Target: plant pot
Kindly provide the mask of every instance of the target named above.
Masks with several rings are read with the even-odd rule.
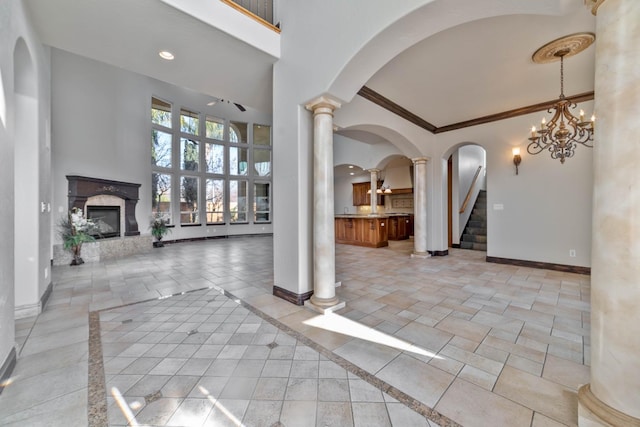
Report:
[[[72,266],[74,266],[84,264],[84,263],[83,259],[79,256],[74,256],[70,264]]]
[[[164,247],[164,243],[160,240],[158,240],[153,242],[153,247],[155,248],[159,248]]]

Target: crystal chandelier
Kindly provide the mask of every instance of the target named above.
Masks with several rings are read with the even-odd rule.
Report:
[[[560,59],[560,94],[559,99],[547,112],[554,114],[548,123],[544,117],[541,122],[541,128],[537,131],[534,125],[531,130],[530,142],[527,148],[529,154],[538,154],[546,150],[550,151],[552,159],[559,159],[563,164],[566,158],[572,157],[578,144],[588,147],[592,147],[595,118],[594,114],[589,121],[585,121],[584,111],[580,110],[579,118],[570,113],[570,109],[576,108],[576,103],[565,98],[564,91],[564,57],[573,55],[583,50],[591,44],[596,37],[591,33],[581,33],[564,37],[549,43],[537,50],[532,57],[535,63],[544,63]]]

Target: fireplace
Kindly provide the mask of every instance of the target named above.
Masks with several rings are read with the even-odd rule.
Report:
[[[116,237],[120,237],[120,206],[91,206],[87,205],[86,210],[86,217],[92,220],[97,227],[97,232],[92,235],[97,239],[102,238]]]
[[[117,208],[117,216],[119,219],[114,223],[110,223],[111,228],[117,229],[117,234],[112,234],[112,236],[121,236],[121,232],[122,228],[119,224],[123,223],[124,231],[124,236],[136,236],[140,235],[135,215],[135,208],[139,199],[138,195],[141,184],[130,183],[71,175],[67,175],[68,187],[69,209],[74,207],[85,210],[85,205],[90,198],[97,196],[113,196],[123,201],[124,207],[123,217],[122,218],[119,206],[96,206],[92,204],[86,207],[86,210],[98,208],[96,215],[106,215],[107,213],[103,209],[106,207],[111,207],[113,211],[108,214],[112,219],[116,213],[112,208]],[[115,233],[111,231],[108,233]]]

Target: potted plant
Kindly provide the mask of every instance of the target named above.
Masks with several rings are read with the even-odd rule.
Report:
[[[69,250],[72,254],[73,258],[70,265],[80,265],[84,263],[81,254],[82,244],[95,241],[93,234],[97,233],[97,228],[93,221],[84,217],[82,210],[74,207],[68,214],[66,218],[61,221],[60,227],[61,229],[60,234],[62,238],[64,250]]]
[[[156,240],[152,245],[157,248],[165,246],[162,241],[163,237],[171,231],[168,227],[168,222],[164,217],[156,216],[151,218],[149,228],[152,234]]]

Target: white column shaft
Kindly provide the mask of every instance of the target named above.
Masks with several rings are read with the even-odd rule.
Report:
[[[414,165],[414,254],[419,255],[427,255],[427,164],[427,158],[417,158],[413,159]]]
[[[370,198],[371,214],[373,215],[377,214],[377,191],[378,169],[370,169],[370,175],[371,191]]]
[[[601,401],[615,409],[636,418],[640,418],[640,335],[636,327],[640,324],[640,195],[640,145],[638,141],[638,119],[640,115],[640,92],[637,87],[640,80],[640,2],[636,0],[607,0],[598,8],[597,17],[595,88],[596,131],[594,141],[594,179],[592,265],[591,299],[592,303],[591,326],[592,347],[591,356],[591,391]]]
[[[314,117],[314,124],[313,137],[314,141],[313,176],[314,180],[313,189],[313,220],[313,259],[314,293],[310,300],[311,308],[325,310],[338,306],[339,302],[335,293],[335,240],[333,154],[333,110],[340,107],[339,103],[323,96],[308,104],[306,108],[313,111]]]
[[[333,155],[332,109],[325,107],[319,107],[314,110],[314,255],[314,295],[319,298],[326,299],[335,298],[335,244],[334,221]]]

